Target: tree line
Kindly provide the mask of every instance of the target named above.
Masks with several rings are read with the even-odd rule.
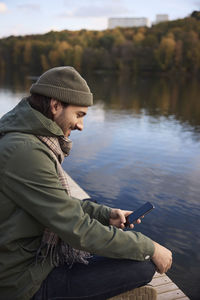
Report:
[[[187,18],[165,22],[155,25],[150,28],[145,27],[133,28],[122,28],[118,27],[111,30],[96,31],[86,30],[73,31],[65,30],[59,32],[53,31],[40,35],[12,36],[0,39],[0,76],[2,77],[17,72],[21,74],[37,75],[53,66],[68,65],[74,66],[81,73],[109,71],[112,72],[141,74],[139,73],[193,73],[195,74],[200,73],[200,12],[196,11]]]

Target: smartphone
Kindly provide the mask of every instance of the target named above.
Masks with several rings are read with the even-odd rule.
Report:
[[[152,203],[148,202],[146,202],[146,203],[132,213],[126,218],[126,221],[125,226],[129,226],[129,224],[131,224],[135,222],[136,220],[150,212],[151,210],[155,208],[155,207]]]

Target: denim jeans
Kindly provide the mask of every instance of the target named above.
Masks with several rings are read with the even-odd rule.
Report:
[[[155,272],[155,265],[150,261],[139,262],[131,260],[113,259],[95,256],[89,259],[89,264],[87,265],[76,263],[70,268],[66,265],[55,268],[43,282],[38,292],[34,296],[31,300],[52,300],[57,299],[61,300],[68,299],[86,299],[103,300],[124,292],[144,285],[150,282]]]

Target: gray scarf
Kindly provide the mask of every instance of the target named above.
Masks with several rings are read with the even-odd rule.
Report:
[[[76,262],[81,263],[88,264],[87,258],[91,257],[89,253],[79,250],[73,248],[60,239],[57,234],[50,231],[47,227],[43,234],[41,244],[37,252],[36,257],[36,261],[41,260],[43,263],[50,254],[50,261],[52,266],[58,266],[67,263],[70,267]],[[51,137],[37,136],[39,140],[40,140],[51,150],[52,156],[56,159],[58,168],[58,173],[59,179],[66,192],[69,196],[71,195],[66,173],[65,172],[62,167],[61,164],[66,156],[68,156],[72,146],[72,142],[69,139],[61,137],[57,138],[55,137]]]

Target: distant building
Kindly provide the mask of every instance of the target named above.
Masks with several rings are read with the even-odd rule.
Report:
[[[163,22],[169,21],[168,15],[166,14],[157,14],[156,17],[155,25],[156,24]]]
[[[113,29],[117,27],[141,27],[145,26],[150,27],[150,22],[148,18],[109,18],[108,21],[108,29]]]

